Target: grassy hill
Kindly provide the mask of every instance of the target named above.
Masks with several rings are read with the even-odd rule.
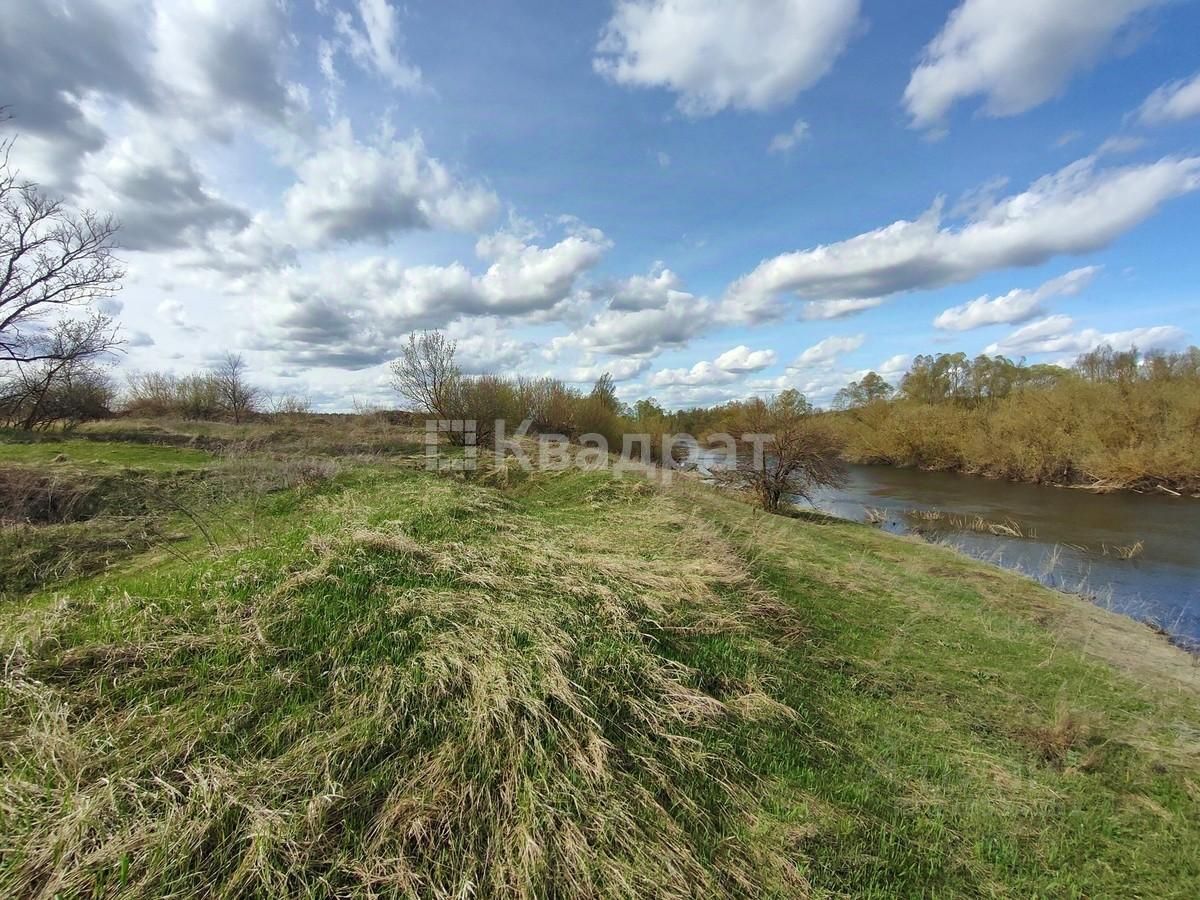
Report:
[[[665,486],[605,473],[491,471],[466,480],[424,472],[408,440],[360,441],[360,456],[332,461],[315,441],[266,436],[238,454],[129,442],[0,446],[0,479],[6,486],[52,476],[93,498],[80,519],[5,526],[1,538],[0,895],[11,897],[341,896],[498,897],[897,896],[1194,897],[1200,889],[1200,671],[1192,659],[1134,623],[942,549],[824,518],[768,516],[692,480]],[[71,536],[125,534],[134,522],[145,538],[91,553]],[[43,563],[71,546],[79,558],[68,568]]]

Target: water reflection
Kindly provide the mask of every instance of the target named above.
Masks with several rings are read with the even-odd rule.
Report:
[[[875,520],[879,526],[895,533],[919,532],[931,539],[945,541],[976,558],[1019,570],[1055,588],[1082,593],[1101,605],[1165,629],[1181,645],[1200,651],[1200,502],[1191,499],[1126,493],[1099,495],[1083,491],[997,481],[954,474],[871,466],[851,466],[846,486],[817,493],[816,506],[840,517],[858,521]],[[697,460],[703,470],[720,464],[721,459],[710,454]],[[1130,560],[1121,556],[1136,551]]]

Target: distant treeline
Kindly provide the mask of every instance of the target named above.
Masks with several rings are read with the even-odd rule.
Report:
[[[838,393],[831,416],[843,440],[848,461],[909,466],[1044,483],[1090,486],[1102,490],[1164,490],[1193,494],[1200,492],[1200,349],[1193,347],[1181,353],[1118,351],[1106,346],[1080,356],[1071,368],[1047,365],[1026,365],[1001,357],[980,356],[972,359],[961,353],[918,356],[896,391],[874,372]]]
[[[534,433],[565,435],[573,439],[599,433],[616,452],[628,433],[648,435],[655,457],[666,434],[690,434],[702,439],[717,432],[735,434],[746,419],[773,408],[788,423],[802,416],[826,438],[836,442],[849,462],[908,466],[1043,483],[1089,486],[1099,490],[1160,490],[1200,494],[1200,349],[1192,347],[1180,353],[1120,351],[1105,346],[1080,356],[1072,366],[1028,365],[1002,357],[959,353],[918,356],[895,388],[873,371],[839,391],[829,412],[819,412],[797,390],[786,390],[768,401],[756,399],[668,412],[652,397],[627,405],[617,398],[613,380],[605,374],[587,391],[555,379],[463,374],[456,365],[454,343],[433,332],[411,338],[391,368],[398,401],[406,407],[446,418],[478,420],[482,429],[498,418],[515,425],[529,418]],[[243,419],[308,415],[309,404],[303,397],[269,397],[250,383],[242,357],[229,355],[207,370],[184,376],[152,372],[131,374],[122,390],[98,366],[64,368],[52,377],[0,377],[0,422],[28,429],[62,426],[121,413],[142,418]],[[435,373],[431,383],[414,382],[412,372]]]
[[[271,396],[250,382],[247,365],[240,355],[228,353],[209,368],[184,375],[153,371],[129,373],[123,386],[117,383],[107,368],[90,360],[52,360],[38,366],[22,366],[0,369],[0,424],[29,431],[72,427],[79,424],[124,415],[142,418],[171,418],[202,421],[228,420],[236,423],[265,415],[292,415],[310,412],[308,399],[292,395]]]

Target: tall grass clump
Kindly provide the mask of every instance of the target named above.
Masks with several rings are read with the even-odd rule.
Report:
[[[641,553],[664,513],[642,486],[565,476],[529,504],[459,482],[395,474],[377,476],[364,493],[329,499],[312,510],[309,527],[286,531],[261,548],[155,574],[108,581],[55,607],[6,640],[0,700],[1,894],[12,897],[103,896],[682,897],[804,892],[803,878],[775,838],[751,777],[722,736],[737,723],[787,721],[796,714],[751,679],[717,687],[664,651],[696,633],[748,630],[756,607],[731,602],[730,591],[753,588],[736,558],[710,533],[711,553],[683,556],[668,539]],[[575,496],[599,489],[622,515],[579,520],[542,513],[560,488]]]

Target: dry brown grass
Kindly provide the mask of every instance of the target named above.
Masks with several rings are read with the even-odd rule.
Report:
[[[786,610],[755,586],[728,543],[697,519],[684,534],[669,501],[648,494],[644,482],[619,482],[608,514],[582,522],[531,517],[500,495],[453,480],[389,484],[384,493],[329,500],[297,553],[267,548],[205,574],[193,593],[180,597],[164,581],[141,582],[137,595],[103,593],[59,606],[13,643],[0,692],[6,788],[0,818],[11,855],[0,880],[9,896],[48,897],[106,890],[123,897],[158,897],[182,890],[220,895],[683,897],[807,892],[786,848],[788,829],[770,824],[747,769],[710,749],[711,737],[734,723],[789,720],[796,715],[761,678],[706,690],[701,674],[655,649],[696,634],[754,634],[786,624]],[[640,502],[622,506],[623,491]]]

